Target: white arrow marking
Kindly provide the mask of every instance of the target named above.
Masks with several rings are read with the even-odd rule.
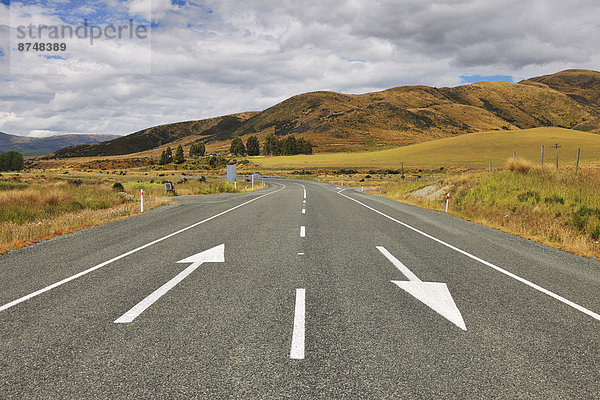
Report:
[[[192,264],[172,279],[156,290],[116,320],[113,323],[130,323],[155,302],[193,272],[201,265],[206,262],[224,262],[224,244],[212,248],[179,261],[176,263],[192,263]]]
[[[463,318],[452,297],[445,283],[429,282],[423,282],[403,264],[381,245],[376,248],[403,273],[410,281],[390,281],[413,296],[438,313],[463,330],[467,331]]]

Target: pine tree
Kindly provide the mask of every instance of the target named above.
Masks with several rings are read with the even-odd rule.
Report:
[[[179,145],[176,150],[175,154],[174,159],[175,164],[181,164],[185,162],[185,159],[183,150],[182,145]]]
[[[272,133],[265,138],[265,141],[263,147],[263,153],[266,155],[278,155],[281,153],[280,148],[280,143],[276,135]]]
[[[205,150],[206,152],[204,143],[193,143],[190,148],[189,153],[189,157],[202,156],[204,156]]]
[[[246,149],[249,156],[256,156],[260,154],[260,144],[257,137],[255,136],[250,136],[247,141],[246,144]]]
[[[246,148],[241,139],[241,138],[238,137],[232,140],[229,152],[232,154],[242,156],[246,154]]]
[[[293,155],[298,154],[297,143],[295,137],[292,135],[287,135],[282,141],[282,154],[285,155]]]

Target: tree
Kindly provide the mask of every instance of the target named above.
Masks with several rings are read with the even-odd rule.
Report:
[[[277,137],[274,133],[270,133],[265,139],[265,141],[263,147],[263,153],[266,155],[278,155],[281,153],[280,148],[280,143]]]
[[[232,140],[229,152],[232,154],[236,155],[243,156],[246,154],[246,148],[241,139],[241,138],[237,137],[236,138]]]
[[[247,152],[249,156],[256,156],[260,154],[260,144],[257,137],[255,136],[251,136],[247,139],[246,146]]]
[[[22,154],[14,151],[10,151],[5,153],[0,154],[0,171],[18,171],[22,169],[24,165],[23,157]]]
[[[295,137],[292,135],[287,135],[282,141],[281,148],[282,146],[281,153],[284,155],[293,155],[298,154],[297,143]]]
[[[174,159],[175,164],[181,164],[185,162],[185,159],[183,150],[182,145],[179,145],[176,150],[175,154]]]
[[[159,162],[160,165],[164,165],[169,163],[173,161],[172,152],[170,147],[166,147],[168,148],[162,152],[160,157]]]
[[[193,143],[190,148],[189,153],[189,157],[202,156],[205,154],[205,144],[203,143]]]
[[[301,154],[312,154],[312,144],[308,141],[303,138],[299,138],[297,141],[297,145],[298,153]]]

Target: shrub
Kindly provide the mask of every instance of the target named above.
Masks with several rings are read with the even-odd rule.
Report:
[[[114,190],[118,192],[124,192],[125,190],[123,185],[119,182],[115,182],[112,186],[113,190]]]
[[[565,205],[564,204],[564,200],[562,197],[555,195],[551,195],[553,196],[548,196],[544,198],[544,203],[549,204],[557,203]]]
[[[522,202],[527,202],[531,200],[532,200],[534,204],[537,204],[540,200],[540,194],[537,192],[529,190],[529,191],[517,195],[518,200]]]

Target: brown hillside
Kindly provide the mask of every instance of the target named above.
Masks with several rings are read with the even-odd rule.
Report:
[[[567,71],[547,77],[533,78],[518,84],[499,82],[488,82],[440,89],[424,86],[404,86],[373,93],[349,95],[332,92],[314,92],[294,96],[261,112],[240,114],[203,120],[164,125],[148,129],[112,141],[94,145],[69,147],[56,153],[57,157],[113,155],[137,153],[155,154],[157,149],[180,144],[187,146],[196,141],[206,142],[208,151],[227,151],[231,139],[238,136],[245,140],[251,135],[257,135],[260,141],[270,132],[280,136],[291,134],[304,137],[315,145],[314,152],[367,150],[390,146],[407,145],[460,134],[485,131],[523,129],[550,126],[600,132],[600,107],[591,106],[600,98],[600,73],[592,71]],[[561,86],[553,81],[563,82]]]
[[[293,133],[304,136],[318,146],[316,151],[357,150],[383,146],[412,144],[457,134],[483,131],[548,126],[574,128],[597,117],[598,113],[563,94],[549,88],[500,82],[487,82],[471,85],[439,89],[422,86],[399,87],[379,92],[360,95],[347,95],[330,92],[316,92],[295,96],[256,115],[240,126],[233,135],[244,137],[251,134],[272,132],[281,136]]]
[[[600,71],[572,69],[559,72],[554,74],[531,78],[520,83],[525,84],[540,83],[567,95],[580,103],[585,104],[600,111]]]

